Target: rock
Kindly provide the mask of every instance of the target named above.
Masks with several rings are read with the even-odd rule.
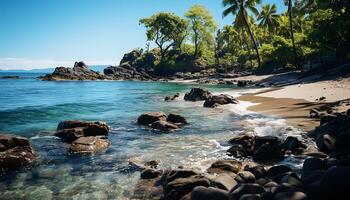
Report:
[[[102,80],[107,78],[103,75],[99,74],[99,73],[89,69],[87,65],[83,62],[82,61],[78,62],[75,62],[74,66],[73,68],[59,67],[55,68],[54,72],[52,74],[48,74],[40,78],[43,80],[49,81],[62,80]]]
[[[334,149],[335,143],[336,142],[334,137],[328,134],[321,134],[323,135],[319,135],[316,140],[316,144],[319,150],[326,153],[329,153]]]
[[[174,130],[179,128],[178,126],[172,123],[165,121],[157,121],[153,123],[152,123],[151,127],[156,130],[163,131],[169,131]]]
[[[235,157],[235,158],[239,158],[246,157],[250,155],[250,151],[247,151],[247,150],[243,145],[239,144],[234,144],[234,145],[230,147],[227,151],[229,155]]]
[[[183,125],[188,124],[187,120],[183,116],[174,114],[169,114],[167,118],[167,121],[175,124]]]
[[[256,149],[260,147],[262,145],[268,143],[270,145],[279,145],[280,143],[280,141],[278,137],[274,136],[255,136],[255,147]]]
[[[344,157],[349,156],[350,154],[350,145],[349,147],[350,141],[350,129],[348,129],[345,133],[345,131],[337,136],[336,140],[334,144],[335,151],[337,156]],[[327,141],[327,147],[331,147],[333,143],[331,142],[334,142],[330,139],[333,139],[330,137]],[[350,125],[350,122],[349,123]]]
[[[282,174],[287,172],[291,172],[292,170],[289,166],[283,165],[275,165],[268,169],[267,174],[268,177],[274,177],[280,174]]]
[[[56,136],[61,138],[67,142],[71,143],[80,137],[95,136],[107,136],[109,132],[109,128],[107,124],[104,122],[91,122],[79,121],[75,120],[73,121],[64,121],[60,122],[57,128]]]
[[[163,185],[165,185],[170,182],[171,182],[176,179],[181,178],[185,178],[190,177],[199,174],[194,171],[190,170],[172,170],[170,171],[166,171],[163,175],[161,179],[163,183]]]
[[[229,95],[228,95],[220,94],[222,95],[215,96],[211,96],[205,100],[204,105],[202,106],[212,108],[219,106],[217,105],[233,104],[237,104],[238,102],[239,101]]]
[[[238,80],[237,82],[237,86],[240,87],[246,87],[248,85],[247,81],[243,80]]]
[[[261,199],[261,195],[259,194],[246,194],[242,195],[239,199],[240,200],[260,200]]]
[[[202,101],[207,99],[211,96],[213,95],[207,90],[200,88],[192,88],[190,92],[191,93],[186,93],[184,97],[184,100],[187,101]]]
[[[238,136],[233,138],[229,140],[229,143],[234,145],[237,144],[242,145],[245,150],[248,153],[246,154],[250,154],[250,152],[254,150],[255,140],[256,139],[252,136],[248,135],[241,135],[243,136]]]
[[[171,96],[166,96],[164,100],[167,101],[172,101],[176,99],[180,96],[180,93],[176,93],[175,95]]]
[[[312,157],[305,159],[305,160],[303,164],[302,172],[304,173],[305,172],[317,170],[321,170],[326,169],[326,166],[324,161],[319,158],[313,157]]]
[[[218,175],[218,176],[211,180],[211,186],[224,190],[229,191],[234,187],[238,184],[237,183],[233,177],[223,173],[223,174]]]
[[[284,159],[284,152],[278,144],[273,144],[265,143],[256,149],[253,154],[253,159],[258,162],[270,162],[279,161]]]
[[[1,76],[2,79],[18,79],[21,77],[17,76]]]
[[[246,171],[242,171],[240,172],[239,172],[235,178],[235,180],[239,183],[255,183],[256,180],[254,174],[250,173],[252,172]]]
[[[308,199],[306,194],[305,194],[301,192],[281,192],[283,193],[279,193],[274,196],[273,200],[304,200]]]
[[[146,169],[142,171],[141,174],[141,179],[151,179],[156,178],[160,176],[162,172],[158,170],[150,169]]]
[[[139,50],[136,49],[128,53],[124,54],[124,55],[121,61],[120,60],[120,64],[126,63],[130,63],[128,64],[132,65],[136,64],[137,59],[142,56],[142,52]]]
[[[288,185],[288,186],[295,187],[302,187],[302,184],[298,177],[294,177],[297,175],[288,174],[284,176],[283,176],[280,181],[279,183],[281,184],[285,184],[284,183]]]
[[[216,174],[225,173],[234,174],[238,173],[241,169],[242,167],[242,163],[238,161],[234,160],[218,160],[211,165],[207,171],[209,172],[207,173]]]
[[[198,186],[194,188],[191,193],[191,200],[228,200],[228,193],[227,191],[211,187],[208,187]]]
[[[138,124],[144,125],[148,126],[148,125],[158,121],[166,121],[167,117],[166,117],[165,113],[161,112],[148,112],[150,113],[145,113],[140,116],[137,121]]]
[[[258,179],[265,177],[267,172],[264,166],[262,165],[257,165],[253,167],[251,167],[247,165],[245,168],[245,171],[248,171],[252,173],[253,175],[254,173],[255,178]]]
[[[98,137],[94,136],[90,136],[88,137],[81,137],[76,140],[71,144],[70,149],[69,149],[71,153],[80,153],[78,154],[85,153],[95,153],[104,150],[109,146],[109,142],[107,137],[102,137],[104,136]]]
[[[298,138],[290,136],[288,136],[284,142],[283,142],[281,147],[285,150],[289,150],[290,151],[294,154],[298,154],[302,153],[307,146],[301,142]]]
[[[178,178],[173,181],[168,183],[165,188],[165,199],[173,200],[177,200],[189,193],[196,187],[199,186],[209,187],[210,183],[208,179],[204,177],[199,175],[195,175],[187,178]]]
[[[257,184],[253,183],[245,183],[247,184],[242,184],[235,188],[232,189],[234,190],[230,192],[230,199],[240,199],[241,196],[247,194],[261,194],[267,191],[261,186]]]
[[[320,183],[320,187],[321,195],[324,199],[340,200],[345,198],[343,197],[347,197],[350,190],[350,186],[349,182],[350,178],[350,167],[332,167],[327,170],[322,179]]]
[[[315,109],[311,109],[309,114],[309,118],[316,118],[317,119],[321,117],[319,116],[321,116],[319,111]]]
[[[31,164],[36,158],[36,154],[33,149],[28,139],[3,133],[0,133],[0,170],[14,169]]]
[[[156,169],[158,167],[159,163],[159,162],[155,160],[150,160],[152,161],[147,161],[145,164],[145,166],[147,166],[153,169]]]

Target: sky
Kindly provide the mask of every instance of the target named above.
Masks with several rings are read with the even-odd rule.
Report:
[[[191,5],[200,4],[206,7],[213,15],[219,27],[232,23],[233,17],[222,18],[223,9],[221,0],[0,0],[0,69],[32,69],[62,66],[71,67],[75,61],[84,61],[89,65],[117,65],[124,54],[136,48],[145,48],[147,41],[144,27],[138,23],[140,19],[162,11],[171,12],[182,17]],[[262,4],[269,3],[276,3],[279,12],[286,10],[282,0],[262,0]]]

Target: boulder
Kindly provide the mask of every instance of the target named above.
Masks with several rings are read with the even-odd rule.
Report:
[[[259,194],[246,194],[242,195],[239,199],[240,200],[261,200],[261,195]]]
[[[175,124],[182,125],[188,124],[187,120],[183,116],[175,114],[169,114],[167,118],[167,121]]]
[[[161,112],[148,112],[150,113],[145,113],[143,114],[138,118],[137,123],[141,125],[145,125],[147,126],[155,122],[160,121],[166,121],[167,117],[166,117],[165,113]]]
[[[151,179],[156,178],[160,176],[162,172],[158,170],[150,169],[146,169],[142,171],[141,174],[141,179]]]
[[[322,134],[317,137],[316,142],[317,148],[321,151],[326,153],[330,153],[334,148],[335,144],[335,137],[329,134]]]
[[[264,144],[263,144],[254,151],[253,155],[253,159],[258,162],[270,162],[279,161],[284,159],[284,152],[281,147],[277,144],[274,144],[266,143]]]
[[[86,153],[96,153],[104,150],[108,148],[109,144],[108,138],[106,137],[101,136],[99,137],[94,136],[90,136],[88,137],[80,137],[71,144],[69,149],[71,153],[77,153],[81,154]]]
[[[254,174],[248,171],[243,171],[239,172],[235,178],[235,182],[236,181],[239,183],[255,183],[256,180]]]
[[[200,88],[192,88],[190,92],[185,94],[184,99],[186,101],[202,101],[207,99],[211,96],[213,95],[207,90]]]
[[[350,145],[349,147],[350,141],[350,129],[348,129],[345,133],[345,131],[337,136],[336,140],[334,144],[335,151],[337,156],[342,157],[346,157],[350,155]],[[332,142],[331,138],[330,138],[327,146],[331,146]],[[350,125],[350,122],[349,123]]]
[[[104,122],[91,122],[79,121],[76,120],[72,121],[64,121],[60,122],[57,128],[57,131],[55,135],[70,143],[81,137],[94,136],[107,136],[109,132],[109,128],[107,124]]]
[[[209,187],[210,183],[208,179],[203,176],[199,175],[189,177],[185,178],[178,178],[173,181],[168,183],[165,188],[165,199],[173,200],[177,200],[189,193],[196,187],[199,186]]]
[[[227,191],[212,187],[210,187],[198,186],[194,188],[191,193],[191,200],[228,200],[228,193]]]
[[[227,154],[236,158],[240,158],[249,156],[250,155],[250,151],[247,151],[247,150],[243,145],[239,144],[235,144],[232,146],[226,151],[229,153]]]
[[[153,129],[161,131],[169,131],[174,130],[180,128],[177,125],[167,121],[157,121],[153,123],[152,122],[151,126]]]
[[[247,194],[261,194],[267,191],[261,186],[257,184],[253,183],[244,183],[246,184],[242,184],[235,188],[232,189],[234,190],[230,192],[230,199],[240,199],[241,196]]]
[[[284,142],[283,142],[281,147],[285,150],[289,150],[290,151],[294,154],[299,154],[303,152],[306,148],[307,146],[301,142],[298,138],[290,136],[288,136]]]
[[[255,178],[258,179],[265,177],[267,172],[264,166],[262,165],[258,165],[251,167],[247,165],[248,166],[245,166],[244,170],[247,171],[252,172],[250,173],[254,174]]]
[[[281,192],[283,193],[279,193],[274,196],[273,200],[304,200],[308,199],[307,195],[301,192]]]
[[[0,171],[10,169],[10,170],[14,169],[31,164],[36,158],[36,154],[31,145],[28,139],[3,133],[0,133]]]
[[[237,183],[233,177],[223,173],[221,174],[218,175],[218,176],[211,180],[211,186],[224,190],[229,191],[234,187],[238,184]]]
[[[173,101],[179,97],[180,95],[180,93],[176,93],[175,95],[171,96],[166,96],[164,100],[167,101]]]
[[[280,141],[278,137],[274,136],[255,136],[255,147],[256,149],[260,147],[262,145],[268,143],[270,145],[280,145]]]
[[[210,96],[210,97],[206,99],[203,106],[206,107],[213,108],[219,106],[217,105],[233,104],[237,104],[238,102],[239,101],[229,95],[222,94],[220,95]]]
[[[164,172],[164,173],[161,179],[163,183],[163,185],[167,185],[170,181],[171,182],[176,179],[181,178],[185,178],[190,177],[196,175],[198,175],[198,173],[192,170],[172,170]]]
[[[349,182],[350,178],[350,167],[332,167],[327,170],[322,179],[320,183],[320,187],[321,195],[324,199],[340,200],[346,198],[348,195],[349,190],[350,192],[350,186]]]
[[[286,173],[287,172],[291,172],[292,170],[289,166],[285,165],[277,165],[270,167],[268,170],[266,175],[269,177],[274,177],[280,174]]]
[[[215,174],[226,173],[230,174],[234,174],[238,173],[241,169],[242,167],[242,163],[238,161],[234,160],[219,160],[215,162],[207,169],[208,173]]]
[[[250,152],[254,150],[255,143],[255,139],[254,136],[247,135],[243,135],[241,136],[237,136],[229,140],[229,143],[233,145],[237,144],[242,145],[245,150],[249,155],[250,153]]]
[[[238,80],[237,82],[237,86],[240,87],[246,87],[248,85],[248,81],[244,80]]]

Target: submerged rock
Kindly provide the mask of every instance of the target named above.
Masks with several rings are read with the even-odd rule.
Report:
[[[207,90],[200,88],[192,88],[190,92],[185,94],[184,99],[186,101],[202,101],[207,99],[211,96],[213,95]]]
[[[34,161],[36,157],[36,154],[33,149],[28,139],[3,133],[0,133],[0,170],[13,169],[28,165]]]
[[[221,94],[222,95],[215,96],[211,96],[205,100],[204,105],[202,106],[206,107],[210,107],[211,108],[219,106],[217,105],[233,104],[237,104],[238,102],[239,101],[229,95]]]
[[[176,93],[175,95],[171,96],[166,96],[164,100],[167,101],[173,101],[179,97],[180,95],[180,93]]]
[[[109,146],[109,142],[107,137],[97,137],[91,136],[89,137],[81,137],[76,140],[71,144],[70,149],[69,149],[71,153],[95,153],[104,150]]]
[[[163,131],[169,131],[174,130],[180,128],[177,125],[167,121],[157,121],[153,123],[152,123],[151,127],[156,130]]]
[[[181,126],[187,124],[186,120],[183,116],[174,114],[170,114],[167,116],[162,112],[151,112],[149,113],[145,113],[140,116],[137,120],[138,124],[150,127],[153,129],[166,132],[169,131],[177,129]]]
[[[160,121],[166,121],[166,117],[165,113],[161,112],[148,112],[150,113],[145,113],[140,116],[137,121],[137,123],[141,125],[145,125],[147,126],[155,122]]]

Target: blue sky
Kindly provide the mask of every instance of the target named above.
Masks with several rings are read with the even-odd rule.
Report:
[[[146,43],[145,29],[137,23],[140,18],[147,17],[157,12],[163,11],[172,12],[182,16],[191,5],[202,4],[211,11],[219,26],[232,23],[232,17],[222,19],[222,12],[223,8],[220,0],[105,0],[0,0],[0,69],[26,69],[63,66],[71,66],[75,60],[82,60],[90,64],[117,64],[124,53],[138,47],[145,47]],[[282,0],[263,0],[261,4],[270,3],[276,3],[281,13],[285,8]]]

